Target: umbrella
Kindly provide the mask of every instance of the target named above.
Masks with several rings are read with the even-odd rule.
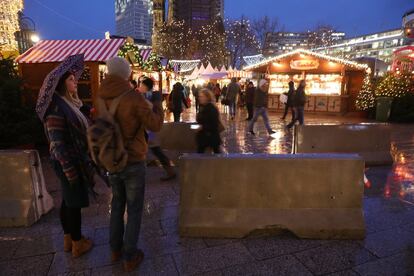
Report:
[[[73,73],[77,81],[79,79],[83,71],[84,65],[84,54],[77,54],[66,57],[66,59],[47,75],[44,81],[40,90],[36,106],[36,112],[41,120],[43,121],[46,112],[52,100],[55,90],[60,79],[65,73],[69,71]]]

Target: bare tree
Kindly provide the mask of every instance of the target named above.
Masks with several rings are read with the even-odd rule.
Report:
[[[259,44],[251,28],[249,20],[242,16],[241,20],[230,21],[226,21],[226,44],[227,48],[230,53],[231,62],[233,67],[236,67],[236,65],[241,63],[243,56],[248,55],[257,54],[260,48]]]
[[[279,22],[277,18],[271,18],[266,15],[266,16],[259,18],[253,20],[252,25],[252,30],[257,39],[260,44],[260,48],[263,49],[264,46],[267,33],[272,33],[276,32],[279,26]]]

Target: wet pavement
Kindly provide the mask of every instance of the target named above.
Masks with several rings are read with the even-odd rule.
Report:
[[[157,167],[148,167],[145,207],[139,245],[146,254],[145,260],[137,271],[132,274],[139,275],[414,275],[414,127],[410,125],[393,125],[392,150],[395,161],[393,166],[367,168],[366,174],[369,181],[366,185],[364,200],[364,212],[367,230],[367,237],[361,241],[340,241],[306,240],[299,239],[288,233],[276,236],[260,237],[251,237],[243,239],[191,239],[179,237],[177,225],[179,198],[179,182],[162,183],[158,180],[163,171]],[[98,187],[99,196],[88,208],[83,210],[83,233],[94,240],[95,246],[91,252],[80,258],[74,260],[69,253],[63,252],[63,236],[58,217],[58,210],[54,209],[29,228],[0,228],[0,275],[123,275],[120,263],[111,264],[108,237],[110,190],[101,183]],[[257,136],[246,134],[245,114],[241,113],[234,121],[229,121],[225,113],[222,118],[227,127],[223,141],[224,151],[231,153],[291,153],[292,133],[285,130],[285,122],[279,119],[280,114],[270,114],[271,124],[276,134],[269,138],[260,120],[256,127]],[[336,123],[359,123],[368,121],[349,117],[309,115],[305,118],[307,124]],[[61,192],[56,178],[47,164],[47,158],[43,157],[48,190],[55,200],[55,206],[60,206]],[[185,121],[194,121],[194,112],[187,112],[183,117]]]

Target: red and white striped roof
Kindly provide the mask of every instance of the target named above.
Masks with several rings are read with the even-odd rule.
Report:
[[[140,55],[141,55],[143,61],[145,62],[149,59],[149,55],[150,56],[152,52],[152,48],[147,48],[149,49],[143,49],[140,51]]]
[[[58,62],[63,61],[68,56],[76,54],[85,54],[85,61],[89,61],[104,62],[110,58],[116,56],[120,48],[124,43],[126,39],[95,39],[93,40],[43,40],[38,43],[16,59],[16,62],[21,63],[35,63]]]

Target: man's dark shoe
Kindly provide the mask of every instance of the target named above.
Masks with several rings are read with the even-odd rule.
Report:
[[[144,253],[140,250],[139,249],[137,253],[131,260],[127,261],[124,261],[123,265],[124,267],[125,272],[129,272],[127,273],[134,271],[142,262],[144,258]]]

